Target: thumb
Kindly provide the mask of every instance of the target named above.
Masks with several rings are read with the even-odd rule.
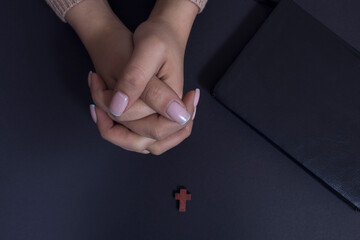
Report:
[[[144,90],[147,84],[150,80],[159,70],[163,63],[163,51],[161,51],[152,45],[150,41],[146,41],[144,42],[139,42],[135,47],[132,55],[129,61],[124,68],[120,76],[117,81],[109,108],[110,112],[115,116],[119,116],[133,105],[140,96]]]

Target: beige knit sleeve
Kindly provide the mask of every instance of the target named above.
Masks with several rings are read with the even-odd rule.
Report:
[[[66,22],[65,17],[66,13],[73,7],[83,1],[86,1],[84,0],[45,0],[48,4],[62,21],[65,22]],[[203,10],[207,2],[207,0],[188,0],[190,1],[197,5],[199,8],[199,14]]]
[[[207,0],[189,0],[198,6],[199,8],[199,13],[201,13],[205,7],[205,6],[207,2]]]
[[[53,10],[60,19],[64,22],[66,22],[65,17],[66,14],[70,9],[84,0],[45,0],[48,4]]]

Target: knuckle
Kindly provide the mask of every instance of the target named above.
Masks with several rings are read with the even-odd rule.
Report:
[[[154,49],[158,52],[164,52],[166,48],[166,44],[164,40],[160,36],[155,34],[148,35],[146,42]]]
[[[154,155],[158,156],[162,154],[163,153],[165,152],[160,150],[161,149],[155,148],[151,150],[151,153]]]
[[[131,144],[131,148],[132,150],[133,151],[141,153],[148,147],[148,143],[143,139],[135,141]]]
[[[126,85],[127,85],[132,89],[137,89],[141,86],[143,85],[146,80],[145,72],[141,67],[137,66],[129,66],[127,70],[123,75],[122,78]]]
[[[154,101],[156,98],[156,100],[161,99],[162,91],[160,87],[158,86],[150,86],[144,90],[144,99],[146,103],[150,103]]]
[[[166,137],[166,133],[164,131],[161,127],[152,127],[150,131],[151,135],[152,138],[158,140],[162,140]]]
[[[142,153],[145,149],[138,146],[133,146],[132,145],[131,150],[135,152]]]

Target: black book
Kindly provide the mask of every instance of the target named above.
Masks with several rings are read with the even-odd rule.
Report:
[[[289,0],[282,0],[246,46],[213,90],[213,95],[222,103],[292,159],[308,170],[322,182],[353,207],[360,209],[360,54],[354,49],[294,2]]]

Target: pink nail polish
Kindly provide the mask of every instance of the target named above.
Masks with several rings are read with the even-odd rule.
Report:
[[[88,85],[90,89],[91,84],[92,72],[91,70],[88,75]]]
[[[192,120],[194,120],[196,113],[196,108],[198,104],[200,97],[200,89],[197,88],[195,91],[194,104],[194,110],[192,118]]]
[[[178,124],[183,125],[190,119],[190,115],[183,106],[178,103],[175,101],[173,101],[169,106],[166,112],[170,117],[170,118],[178,123]]]
[[[196,108],[194,108],[193,117],[192,115],[192,120],[194,120],[196,113]]]
[[[195,91],[194,106],[196,108],[198,104],[200,97],[200,90],[198,87]]]
[[[128,103],[128,96],[123,93],[119,91],[117,91],[114,95],[110,104],[109,109],[112,114],[116,116],[120,116],[122,114],[126,107]]]
[[[93,104],[91,104],[89,105],[90,109],[90,113],[92,118],[95,123],[97,122],[97,118],[95,110],[95,105]]]

